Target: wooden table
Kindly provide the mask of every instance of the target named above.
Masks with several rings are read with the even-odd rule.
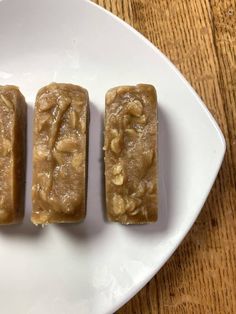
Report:
[[[121,314],[150,314],[169,313],[180,314],[217,313],[221,314],[236,313],[236,0],[95,0],[95,2],[122,18],[143,34],[168,56],[190,82],[206,104],[213,115],[218,122],[225,136],[227,143],[227,152],[217,180],[199,217],[189,234],[170,260],[156,276],[131,300],[121,309],[116,313]]]

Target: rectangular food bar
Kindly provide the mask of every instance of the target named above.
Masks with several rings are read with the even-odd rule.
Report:
[[[141,224],[155,222],[157,219],[157,101],[155,88],[150,85],[141,84],[136,86],[123,86],[114,88],[108,91],[106,95],[105,124],[105,166],[106,198],[107,216],[109,221],[116,221],[125,224]]]
[[[33,174],[32,195],[33,210],[31,219],[34,224],[62,223],[71,222],[79,222],[85,218],[86,212],[87,165],[87,153],[89,101],[88,92],[82,87],[70,84],[61,84],[53,83],[39,90],[36,98],[34,122]]]
[[[0,224],[12,224],[22,222],[24,215],[25,183],[25,147],[26,125],[26,105],[24,97],[16,86],[0,86]]]

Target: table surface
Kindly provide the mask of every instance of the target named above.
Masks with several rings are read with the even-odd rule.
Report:
[[[227,142],[227,149],[224,161],[215,184],[199,217],[188,235],[172,257],[157,275],[131,300],[116,314],[150,314],[169,313],[180,314],[217,313],[221,314],[236,313],[236,0],[93,0],[98,4],[120,17],[139,31],[165,53],[184,75],[201,97],[221,127]]]

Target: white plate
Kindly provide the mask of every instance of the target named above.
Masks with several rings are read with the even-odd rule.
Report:
[[[26,217],[23,225],[0,228],[0,305],[1,313],[8,314],[55,314],[95,314],[112,313],[133,296],[162,266],[178,246],[194,222],[200,211],[216,177],[225,152],[225,141],[218,126],[200,99],[182,76],[160,51],[130,27],[106,11],[87,1],[67,0],[0,0],[0,84],[15,84],[19,86],[30,104],[28,126],[27,205]],[[33,226],[29,221],[31,206],[30,192],[31,188],[32,111],[34,98],[38,89],[52,81],[77,83],[85,87],[90,91],[91,105],[91,112],[88,199],[88,214],[84,223],[77,225],[48,226],[42,230]],[[160,167],[160,207],[158,224],[143,226],[122,226],[104,222],[103,212],[102,177],[101,165],[102,157],[102,114],[104,110],[104,94],[111,87],[121,84],[135,84],[141,82],[154,84],[158,90],[160,130],[159,143]]]

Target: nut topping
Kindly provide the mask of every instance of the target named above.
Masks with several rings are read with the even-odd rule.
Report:
[[[120,195],[116,194],[113,197],[113,213],[117,216],[121,215],[125,213],[125,204],[124,200]]]
[[[143,155],[144,162],[147,167],[151,167],[149,166],[151,165],[153,161],[154,153],[153,149],[151,149],[149,150],[144,152]]]
[[[0,95],[1,98],[4,103],[9,110],[13,110],[14,108],[14,107],[11,101],[4,96],[5,95]]]
[[[111,145],[111,149],[114,153],[119,154],[121,151],[122,150],[121,145],[121,141],[120,136],[115,137],[113,140],[112,138]]]
[[[46,98],[45,97],[39,100],[38,110],[41,112],[46,111],[47,111],[53,108],[56,104],[54,101],[50,100],[50,101]]]
[[[37,120],[38,131],[40,132],[45,126],[49,121],[51,117],[49,113],[45,112],[41,115],[40,119]]]
[[[121,186],[119,185],[123,185],[124,180],[124,176],[121,174],[119,174],[115,176],[112,180],[112,182],[116,185]]]
[[[108,105],[113,104],[111,103],[115,100],[117,93],[115,89],[111,90],[106,94],[106,102]]]
[[[136,129],[133,129],[129,128],[131,129],[126,129],[125,132],[128,136],[133,137],[133,138],[137,136],[139,134],[134,130]]]
[[[138,123],[142,124],[146,124],[147,120],[146,116],[144,115],[146,114],[144,114],[140,116],[138,120]]]
[[[48,159],[50,155],[50,151],[49,150],[46,146],[40,145],[34,148],[34,158],[37,160],[43,160]]]
[[[127,106],[127,112],[132,115],[136,117],[140,117],[142,115],[143,111],[143,107],[142,103],[138,100],[134,100],[134,101],[128,103]]]
[[[82,119],[80,119],[80,128],[83,135],[86,131],[86,122]]]
[[[122,171],[123,173],[123,168],[121,164],[119,163],[115,165],[114,165],[113,169],[112,173],[113,171],[113,175],[117,175],[121,173]]]
[[[6,157],[11,151],[11,143],[8,139],[4,138],[2,139],[2,143],[0,143],[0,156]]]
[[[61,140],[57,143],[56,148],[57,150],[62,152],[69,153],[75,152],[78,148],[78,142],[75,138],[71,137],[69,138],[65,138]]]
[[[76,154],[75,152],[72,158],[72,166],[76,169],[77,169],[82,165],[83,161],[83,154],[81,153],[76,152]]]
[[[130,198],[127,198],[125,208],[126,206],[126,210],[129,214],[131,213],[135,210],[136,206],[134,199]]]
[[[75,129],[77,124],[77,119],[78,121],[77,116],[77,115],[75,111],[73,111],[75,110],[71,111],[69,119],[69,121],[71,128]]]

